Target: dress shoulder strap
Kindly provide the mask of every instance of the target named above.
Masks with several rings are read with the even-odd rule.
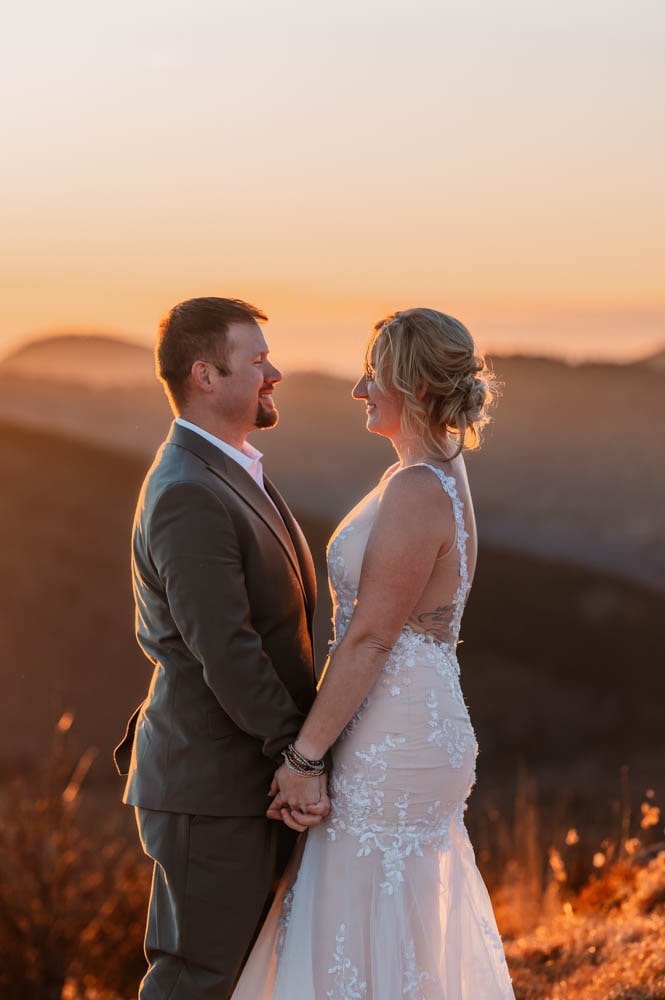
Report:
[[[455,477],[447,474],[436,466],[424,462],[419,464],[431,470],[438,478],[444,490],[451,500],[456,529],[456,545],[459,557],[459,565],[460,583],[454,598],[454,625],[458,633],[469,589],[468,560],[466,543],[469,537],[465,527],[463,502],[460,498]]]

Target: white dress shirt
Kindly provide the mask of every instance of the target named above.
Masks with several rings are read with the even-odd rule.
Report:
[[[198,426],[180,417],[176,417],[175,422],[180,425],[196,433],[214,445],[243,468],[254,480],[266,495],[271,500],[265,488],[261,461],[263,454],[247,442],[243,443],[241,451]]]

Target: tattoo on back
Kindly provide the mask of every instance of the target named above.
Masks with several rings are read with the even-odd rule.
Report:
[[[453,616],[453,607],[450,605],[438,606],[435,610],[422,612],[417,615],[417,620],[425,633],[441,640],[446,639],[450,633],[450,627]]]

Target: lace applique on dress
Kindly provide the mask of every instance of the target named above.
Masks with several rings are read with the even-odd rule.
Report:
[[[416,664],[415,650],[409,649],[409,644],[403,641],[405,635],[401,632],[382,669],[379,679],[380,684],[389,691],[391,697],[399,697],[402,693],[402,688],[410,685],[412,681],[412,671]]]
[[[470,587],[466,543],[469,537],[464,523],[464,506],[457,489],[455,476],[449,476],[437,467],[428,463],[418,463],[434,472],[451,501],[456,529],[456,545],[459,556],[459,571],[460,581],[453,600],[453,617],[450,624],[451,631],[456,642],[459,636],[463,614]]]
[[[364,1000],[367,994],[367,987],[366,982],[360,980],[358,968],[345,955],[346,931],[346,925],[342,922],[336,936],[336,946],[333,958],[333,964],[328,970],[328,974],[334,976],[334,983],[332,988],[326,992],[326,997],[330,1000]]]
[[[461,726],[449,718],[441,716],[438,710],[439,702],[435,691],[431,690],[428,694],[426,703],[429,713],[428,725],[431,731],[428,736],[428,742],[433,743],[446,751],[450,765],[455,768],[461,768],[466,758],[467,752],[471,747],[477,752],[477,745],[473,731],[467,725]]]
[[[406,950],[405,959],[404,980],[402,990],[402,996],[407,1000],[435,1000],[432,977],[426,971],[418,969],[416,961],[415,943],[412,938]]]
[[[382,669],[379,679],[380,684],[387,689],[392,697],[398,697],[402,692],[402,688],[411,685],[413,677],[413,669],[425,659],[440,677],[448,681],[451,692],[463,707],[464,701],[459,682],[459,666],[454,650],[446,643],[442,643],[426,633],[414,631],[411,627],[405,626],[400,633]]]
[[[481,919],[481,924],[483,931],[490,941],[493,948],[503,956],[503,947],[502,942],[497,930],[496,925],[492,925],[487,917],[483,916]]]
[[[332,538],[327,549],[327,563],[331,590],[334,596],[333,638],[329,643],[329,655],[331,655],[341,640],[352,617],[356,601],[356,591],[348,576],[347,568],[342,552],[343,540],[357,529],[355,523],[349,523]],[[342,735],[349,735],[356,727],[369,703],[370,696],[368,694],[357,711],[344,728]]]
[[[332,538],[326,553],[330,585],[334,598],[333,638],[329,644],[329,655],[333,652],[341,639],[352,617],[356,599],[356,592],[348,577],[345,560],[342,554],[342,544],[344,539],[355,531],[357,526],[353,523],[349,523]]]
[[[389,758],[391,750],[398,750],[406,742],[405,738],[387,735],[381,745],[372,744],[367,752],[355,751],[360,767],[351,775],[349,766],[343,763],[334,769],[331,778],[331,813],[327,830],[328,838],[333,842],[341,833],[357,839],[357,858],[368,857],[375,852],[379,854],[384,879],[380,884],[381,891],[391,896],[403,885],[406,862],[411,855],[422,857],[425,849],[434,847],[437,851],[446,851],[449,847],[451,819],[462,816],[457,805],[445,808],[439,800],[429,805],[424,813],[413,818],[409,814],[410,795],[408,791],[386,803],[383,787],[390,767]],[[384,818],[388,808],[393,819]]]
[[[294,898],[294,889],[292,888],[285,893],[282,903],[281,913],[278,922],[278,931],[276,945],[276,953],[278,960],[282,954]]]
[[[330,780],[332,793],[331,818],[328,834],[334,840],[337,830],[352,834],[363,840],[368,828],[368,819],[373,815],[382,817],[384,794],[380,784],[384,783],[388,766],[387,752],[405,742],[404,738],[387,734],[383,743],[377,745],[372,743],[366,751],[356,751],[355,756],[360,766],[354,774],[348,775],[349,767],[345,763],[333,769]],[[359,849],[358,856],[370,853],[367,847]]]

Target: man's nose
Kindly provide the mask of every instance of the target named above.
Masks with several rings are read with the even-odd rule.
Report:
[[[265,377],[265,381],[276,383],[282,381],[282,374],[275,366],[268,362],[268,368]]]

